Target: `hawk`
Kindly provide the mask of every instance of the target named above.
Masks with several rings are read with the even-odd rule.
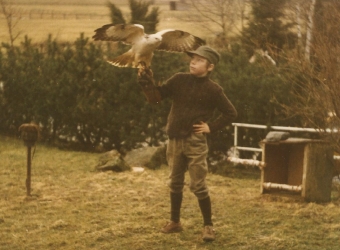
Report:
[[[172,29],[166,29],[153,34],[145,34],[143,25],[137,24],[107,24],[95,30],[95,34],[92,38],[96,41],[109,41],[122,42],[125,44],[131,45],[131,49],[125,53],[113,59],[107,61],[112,65],[120,67],[129,67],[138,68],[141,62],[147,67],[150,67],[153,55],[155,50],[161,50],[171,52],[183,52],[196,49],[206,43],[202,39],[184,31]]]

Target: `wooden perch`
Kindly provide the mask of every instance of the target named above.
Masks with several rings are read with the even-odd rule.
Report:
[[[228,157],[227,160],[234,163],[239,163],[244,165],[259,166],[257,167],[262,168],[266,166],[266,163],[261,161],[250,159],[242,159],[234,157]]]
[[[284,184],[280,184],[268,182],[265,182],[262,184],[264,189],[268,190],[272,189],[285,190],[295,192],[301,192],[302,190],[301,184],[300,186],[296,186]]]

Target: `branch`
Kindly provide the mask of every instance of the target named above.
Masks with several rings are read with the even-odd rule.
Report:
[[[204,19],[207,20],[206,24],[211,26],[211,24],[215,24],[222,29],[223,34],[226,35],[231,30],[231,27],[236,27],[236,20],[240,15],[237,11],[241,10],[241,16],[244,10],[238,1],[237,2],[230,0],[213,0],[209,1],[201,0],[190,0],[191,5],[199,15],[200,20]],[[241,3],[245,4],[245,0]]]
[[[13,47],[14,42],[16,39],[21,33],[22,32],[19,32],[15,35],[13,35],[13,30],[17,25],[21,19],[22,16],[21,15],[20,11],[17,11],[17,13],[10,3],[5,0],[0,0],[0,2],[2,13],[4,16],[6,20],[8,30],[10,39],[11,47]],[[15,16],[17,16],[17,20],[16,21],[12,21],[15,20]]]

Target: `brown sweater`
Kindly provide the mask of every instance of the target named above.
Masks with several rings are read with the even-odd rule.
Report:
[[[154,103],[158,102],[160,97],[161,99],[168,98],[172,98],[172,104],[168,119],[166,130],[169,138],[182,138],[188,136],[192,131],[192,125],[200,122],[200,121],[208,123],[211,132],[214,132],[224,127],[235,119],[237,115],[237,112],[232,104],[224,93],[222,88],[216,83],[210,80],[209,77],[198,78],[188,73],[178,73],[166,81],[166,83],[157,87],[143,87],[143,90],[149,102]],[[216,119],[212,121],[210,120],[212,117],[216,109],[220,111],[220,116]]]

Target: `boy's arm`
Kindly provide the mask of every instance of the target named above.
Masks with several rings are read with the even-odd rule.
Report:
[[[222,128],[235,120],[237,116],[237,112],[235,108],[225,94],[221,91],[219,95],[219,98],[217,98],[217,107],[221,114],[217,119],[211,122],[208,122],[208,125],[211,132],[214,132]]]
[[[153,73],[151,69],[146,67],[143,67],[138,69],[138,84],[141,86],[145,96],[146,96],[147,101],[152,104],[156,104],[160,102],[162,100],[161,95],[161,94],[158,87],[157,86],[153,77]]]

